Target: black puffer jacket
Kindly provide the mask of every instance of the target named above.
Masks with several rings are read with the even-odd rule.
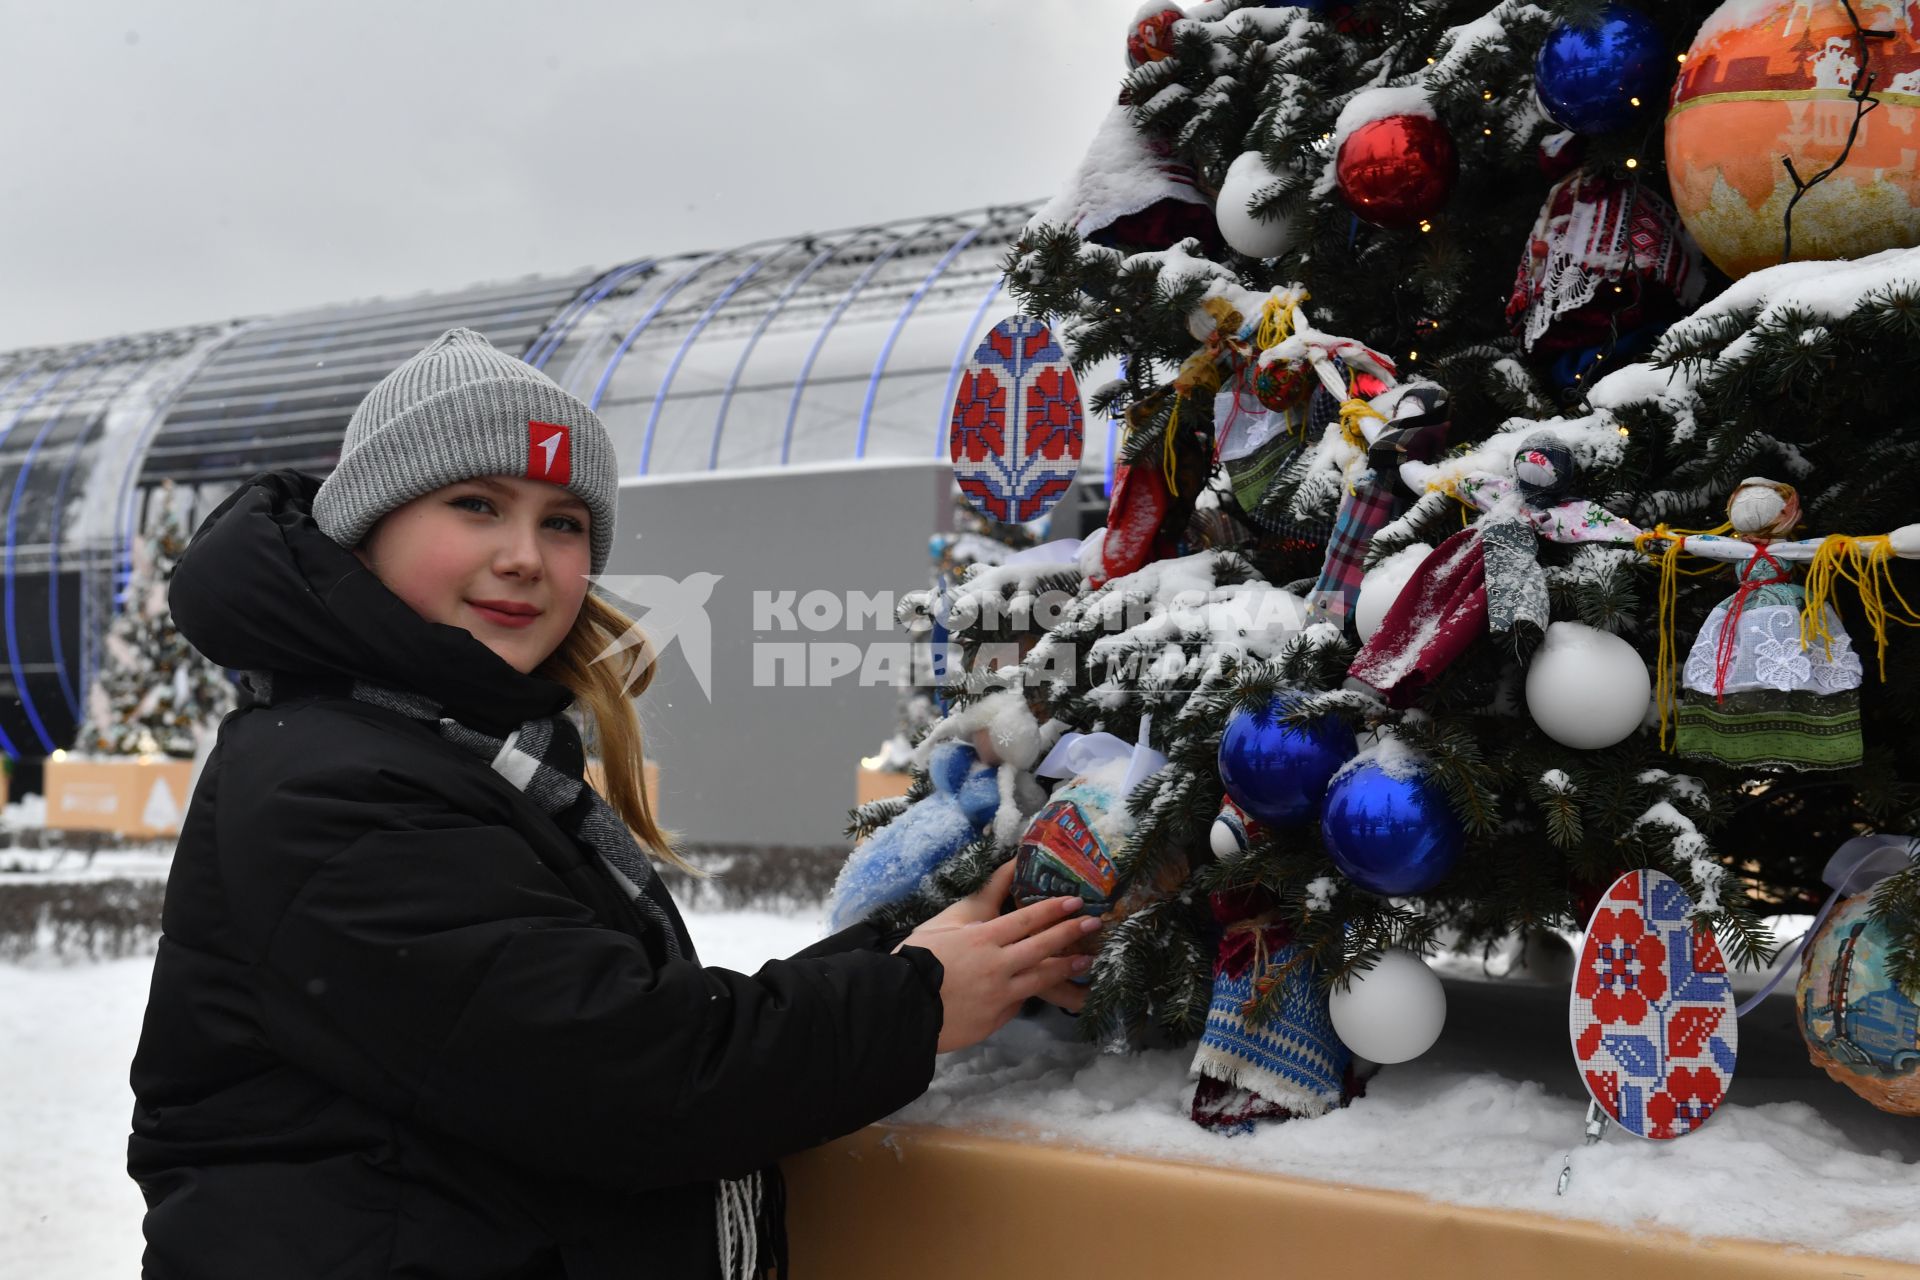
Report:
[[[424,725],[367,704],[302,691],[298,677],[355,675],[426,693],[460,719],[498,734],[569,704],[563,686],[517,672],[463,629],[425,622],[312,523],[313,477],[279,471],[253,477],[204,521],[177,570],[169,595],[177,626],[208,658],[233,669],[276,671],[274,700],[230,713],[194,793],[173,864],[147,1014],[131,1080],[136,1099],[128,1167],[147,1199],[145,1274],[156,1279],[703,1277],[718,1275],[713,1185],[860,1127],[915,1098],[930,1080],[941,1017],[938,961],[918,948],[895,955],[864,925],[750,976],[668,959],[606,872],[507,781]]]

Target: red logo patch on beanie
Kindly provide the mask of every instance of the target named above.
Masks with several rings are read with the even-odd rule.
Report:
[[[564,425],[530,420],[528,424],[529,436],[529,458],[526,478],[546,481],[563,486],[570,482],[570,429]]]

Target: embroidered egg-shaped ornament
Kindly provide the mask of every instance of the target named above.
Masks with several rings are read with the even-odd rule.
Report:
[[[1698,1130],[1723,1101],[1735,1070],[1738,1025],[1724,958],[1712,932],[1689,925],[1693,902],[1676,880],[1656,870],[1638,870],[1619,876],[1601,899],[1589,923],[1571,995],[1569,1023],[1575,1059],[1588,1092],[1623,1129],[1645,1139],[1673,1139]]]
[[[999,323],[985,336],[961,376],[951,416],[949,446],[956,484],[976,511],[991,521],[1006,525],[1041,519],[1069,491],[1078,472],[1084,446],[1083,412],[1076,380],[1065,353],[1045,323],[1018,314]]]

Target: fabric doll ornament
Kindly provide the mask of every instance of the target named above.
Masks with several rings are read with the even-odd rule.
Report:
[[[1410,705],[1421,689],[1449,665],[1481,634],[1517,638],[1515,647],[1528,648],[1545,632],[1551,615],[1545,575],[1538,561],[1539,542],[1631,544],[1640,530],[1597,505],[1572,498],[1580,483],[1573,451],[1555,434],[1540,430],[1520,440],[1508,476],[1479,471],[1442,480],[1436,467],[1412,457],[1401,468],[1402,481],[1415,491],[1443,489],[1482,513],[1473,525],[1448,539],[1417,569],[1350,669],[1350,673],[1380,691],[1394,707]],[[1437,617],[1445,620],[1431,629],[1423,623]]]
[[[1446,447],[1451,426],[1448,396],[1444,388],[1432,382],[1409,383],[1393,407],[1386,425],[1370,443],[1367,464],[1377,476],[1388,477],[1400,484],[1400,467],[1408,461],[1431,463]]]
[[[983,833],[992,822],[1001,802],[999,770],[980,761],[973,746],[952,740],[937,743],[927,760],[927,771],[935,790],[856,846],[841,869],[828,899],[828,922],[831,932],[849,927],[877,909],[905,900],[934,870]]]
[[[1653,323],[1663,327],[1693,309],[1704,288],[1704,268],[1699,251],[1667,201],[1638,182],[1583,172],[1565,178],[1548,194],[1520,265],[1506,312],[1513,331],[1528,351],[1563,352],[1599,346],[1611,338]]]
[[[1386,377],[1394,366],[1376,353],[1366,352],[1367,359],[1355,361],[1334,357],[1319,365],[1323,382],[1308,404],[1308,438],[1309,442],[1337,427],[1355,454],[1346,471],[1346,486],[1328,543],[1321,571],[1307,598],[1311,612],[1341,626],[1351,617],[1364,576],[1366,555],[1375,534],[1398,516],[1403,506],[1395,474],[1376,471],[1371,456],[1392,420],[1370,402],[1392,389]],[[1413,413],[1424,413],[1428,402],[1402,399]],[[1333,394],[1344,379],[1345,399]]]
[[[1326,995],[1290,928],[1273,917],[1277,902],[1267,890],[1211,894],[1212,911],[1224,929],[1216,954],[1213,991],[1206,1026],[1188,1075],[1197,1081],[1189,1115],[1197,1125],[1231,1134],[1251,1131],[1256,1121],[1318,1116],[1347,1103],[1358,1091],[1352,1055],[1334,1031]],[[1273,1013],[1255,1023],[1252,1013],[1263,1000]]]
[[[1684,670],[1675,741],[1676,754],[1737,766],[1801,770],[1844,769],[1860,763],[1862,753],[1859,690],[1863,676],[1861,662],[1837,613],[1823,605],[1824,631],[1804,636],[1805,590],[1794,582],[1790,563],[1768,553],[1768,543],[1790,537],[1800,518],[1799,497],[1792,485],[1751,477],[1736,488],[1727,506],[1735,537],[1754,544],[1758,553],[1736,567],[1737,590],[1713,610],[1692,645]]]

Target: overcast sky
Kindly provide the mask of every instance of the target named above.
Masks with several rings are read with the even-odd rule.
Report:
[[[1124,36],[1138,0],[750,0],[666,3],[655,0],[343,0],[295,4],[266,0],[0,0],[0,350],[595,266],[640,257],[1051,195],[1076,162],[1124,75]]]

